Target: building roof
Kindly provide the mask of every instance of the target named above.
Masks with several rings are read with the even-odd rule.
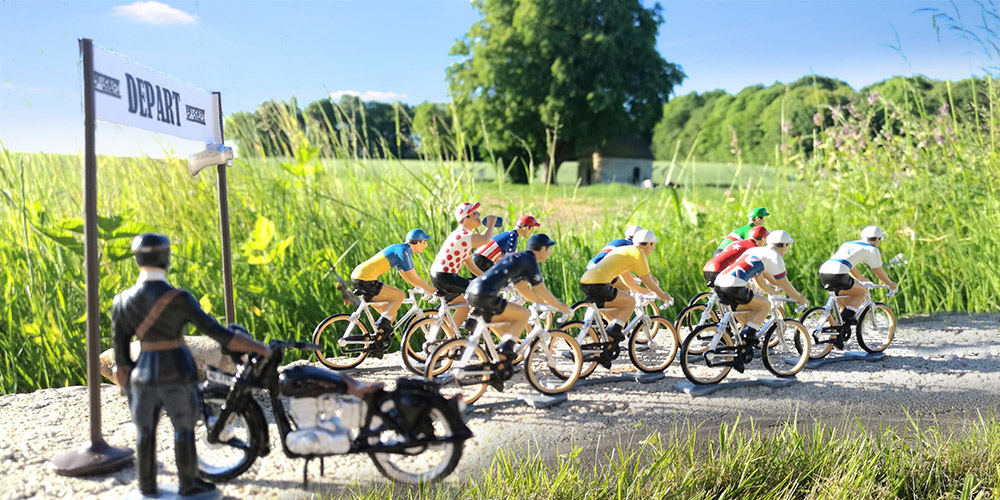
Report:
[[[596,149],[602,157],[654,159],[653,153],[650,148],[650,142],[642,136],[619,136],[610,140],[603,146]],[[589,159],[595,150],[593,148],[588,150],[585,154],[581,155],[581,159]]]

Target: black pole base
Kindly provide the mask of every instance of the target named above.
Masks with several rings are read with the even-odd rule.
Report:
[[[102,474],[119,470],[131,464],[134,453],[132,449],[120,449],[109,446],[105,441],[101,440],[84,447],[65,453],[52,459],[49,463],[50,467],[59,475],[68,476],[85,476]]]
[[[159,493],[155,495],[144,495],[137,490],[127,494],[120,499],[123,500],[144,500],[148,499],[169,500],[217,500],[223,497],[220,491],[216,490],[210,491],[195,495],[186,496],[182,496],[178,494],[179,485],[175,483],[159,486]]]

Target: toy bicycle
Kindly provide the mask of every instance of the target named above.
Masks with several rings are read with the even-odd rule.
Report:
[[[682,344],[680,358],[682,371],[689,380],[696,384],[714,384],[724,379],[732,369],[743,372],[746,366],[753,358],[756,338],[763,334],[762,348],[760,355],[764,365],[770,372],[780,377],[790,377],[796,375],[805,365],[809,358],[810,339],[806,328],[797,320],[786,320],[779,311],[781,304],[795,301],[789,297],[768,296],[770,307],[770,318],[759,330],[750,345],[736,333],[740,329],[734,316],[751,313],[748,311],[734,311],[728,305],[718,304],[724,314],[719,322],[702,325],[689,334]]]
[[[671,363],[676,355],[680,342],[676,329],[669,320],[661,316],[649,316],[646,311],[649,306],[656,298],[656,294],[632,294],[637,300],[634,318],[622,329],[628,340],[627,350],[633,365],[643,372],[652,373],[664,371]],[[593,372],[598,364],[610,369],[612,362],[619,357],[621,350],[619,343],[614,341],[607,335],[605,322],[599,313],[599,309],[595,303],[585,303],[584,321],[573,321],[562,324],[560,329],[574,335],[584,355],[584,364],[580,377],[585,378]]]
[[[498,350],[484,318],[474,310],[469,316],[477,320],[473,333],[466,338],[451,339],[439,345],[427,360],[424,376],[428,380],[439,381],[443,394],[461,393],[467,403],[472,403],[479,399],[489,386],[503,392],[504,382],[513,378],[515,363],[523,357],[527,381],[533,388],[544,394],[559,394],[570,390],[579,378],[583,356],[577,340],[562,330],[546,330],[547,317],[556,309],[540,304],[533,304],[529,306],[530,318],[530,332],[515,348],[510,359]]]
[[[843,349],[851,335],[852,325],[846,324],[842,321],[838,299],[845,298],[830,291],[830,297],[824,306],[809,309],[802,315],[800,320],[810,334],[812,343],[810,357],[814,359],[822,358],[829,354],[833,348]],[[873,288],[890,289],[887,285],[868,283],[862,283],[866,290],[865,299],[858,311],[855,331],[859,346],[868,353],[883,352],[893,340],[896,326],[896,319],[893,311],[887,304],[871,301],[870,292]],[[891,289],[887,297],[892,297],[894,294]]]
[[[326,318],[315,327],[312,338],[312,342],[322,347],[316,351],[317,359],[327,367],[340,370],[352,368],[360,364],[369,355],[379,359],[391,348],[393,339],[391,335],[379,333],[372,311],[374,305],[385,305],[389,302],[370,302],[361,297],[359,307],[352,313],[335,314]],[[411,306],[393,325],[393,331],[407,328],[412,321],[425,319],[433,310],[426,311],[418,307],[418,295],[423,295],[424,300],[432,302],[440,297],[431,297],[419,288],[408,289],[408,297],[402,302]]]

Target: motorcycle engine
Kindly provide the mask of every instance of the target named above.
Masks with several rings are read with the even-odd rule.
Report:
[[[342,454],[350,451],[351,440],[347,430],[341,426],[341,418],[333,413],[334,408],[329,401],[336,399],[325,395],[321,397],[312,397],[292,398],[288,404],[289,412],[298,429],[289,433],[286,438],[286,444],[289,450],[300,455],[313,455]]]

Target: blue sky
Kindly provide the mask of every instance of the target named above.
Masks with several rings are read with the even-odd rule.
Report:
[[[262,100],[297,98],[301,106],[332,93],[355,92],[368,99],[413,103],[448,100],[444,69],[455,60],[448,50],[480,16],[467,0],[353,0],[296,2],[234,1],[48,1],[0,0],[0,141],[9,151],[77,153],[82,150],[81,68],[77,39],[84,36],[141,64],[201,88],[221,91],[225,113],[254,110]],[[677,95],[721,88],[733,93],[755,83],[789,82],[811,73],[839,78],[858,88],[897,75],[923,74],[936,79],[963,79],[996,64],[980,48],[942,29],[939,40],[927,12],[914,12],[926,6],[953,13],[950,2],[889,0],[843,1],[662,0],[664,18],[657,45],[664,58],[681,65],[689,77],[674,91]],[[97,132],[99,154],[162,156],[166,150],[185,157],[201,145],[102,122]],[[982,24],[979,8],[972,2],[955,2],[968,25]]]

